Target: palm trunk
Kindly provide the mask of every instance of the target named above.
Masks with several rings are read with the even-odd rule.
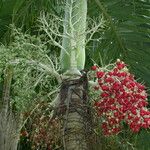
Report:
[[[7,69],[6,67],[4,82],[3,87],[3,91],[2,102],[0,108],[0,150],[17,150],[17,146],[19,138],[19,122],[17,118],[17,116],[15,116],[10,107],[10,89],[12,77],[12,68],[8,67]]]
[[[87,4],[87,0],[66,0],[65,16],[64,23],[64,35],[62,45],[63,49],[61,51],[61,67],[66,79],[63,80],[61,89],[60,94],[61,107],[60,109],[63,119],[64,119],[63,124],[63,137],[64,149],[67,150],[87,150],[89,149],[87,141],[88,133],[87,131],[88,119],[87,100],[87,78],[81,77],[80,78],[81,74],[80,71],[84,69],[85,61],[85,34],[86,26]]]
[[[75,64],[78,70],[82,70],[84,69],[85,61],[85,41],[86,33],[85,35],[86,25],[87,7],[87,0],[66,0],[65,16],[64,21],[64,38],[63,36],[62,47],[65,48],[61,50],[61,67],[64,72],[68,70],[70,70],[71,67],[74,67],[73,64]],[[72,55],[74,55],[74,57],[76,58],[72,58]],[[74,59],[77,61],[75,62],[74,63]]]
[[[1,111],[0,116],[0,150],[17,150],[17,146],[19,139],[18,125],[12,114],[12,113],[6,115],[8,116],[5,116]]]
[[[64,80],[61,87],[60,95],[61,105],[60,109],[63,119],[63,139],[64,149],[67,150],[88,150],[89,148],[88,144],[89,130],[89,125],[90,115],[88,111],[87,104],[88,104],[87,97],[87,81],[86,77],[82,77],[82,78],[70,80]]]

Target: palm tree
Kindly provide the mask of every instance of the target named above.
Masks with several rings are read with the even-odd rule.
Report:
[[[88,149],[87,143],[86,140],[86,132],[85,130],[87,121],[85,117],[86,115],[82,115],[87,113],[87,108],[84,108],[83,105],[86,105],[87,101],[87,79],[83,76],[81,80],[82,75],[80,71],[84,69],[85,61],[85,40],[87,8],[87,1],[85,0],[79,1],[71,0],[67,0],[66,3],[65,11],[64,28],[64,35],[62,43],[61,56],[61,63],[62,67],[61,67],[65,76],[65,79],[63,80],[61,89],[60,94],[60,99],[61,105],[64,105],[65,109],[63,113],[64,121],[63,129],[64,137],[64,148],[67,150],[74,150],[72,149],[84,150]]]
[[[149,60],[148,52],[149,40],[149,36],[148,10],[149,6],[148,2],[140,0],[134,0],[133,2],[121,0],[116,0],[112,2],[105,0],[100,2],[99,0],[91,1],[93,0],[88,1],[84,0],[80,1],[76,0],[67,0],[65,10],[65,18],[63,22],[64,31],[62,36],[62,45],[57,45],[60,43],[55,43],[55,46],[59,46],[61,49],[61,66],[63,77],[62,84],[59,97],[61,106],[60,111],[64,119],[63,137],[64,147],[69,150],[74,149],[88,149],[86,136],[85,126],[85,120],[87,116],[81,115],[89,111],[85,108],[87,96],[87,81],[85,76],[81,72],[85,67],[85,57],[87,62],[86,65],[88,68],[92,63],[91,58],[94,59],[97,64],[104,65],[117,58],[121,58],[130,64],[133,71],[139,77],[145,80],[147,85],[150,86],[149,77],[150,73],[148,64]],[[12,12],[3,13],[7,4],[1,5],[2,9],[1,18],[13,13],[12,17],[6,18],[7,22],[2,22],[1,29],[4,25],[8,25],[12,20],[18,27],[20,23],[24,28],[24,30],[31,30],[31,34],[37,31],[32,29],[37,16],[39,16],[39,8],[43,10],[48,11],[56,15],[60,15],[62,11],[57,1],[41,1],[40,5],[34,0],[29,3],[23,0],[21,1],[11,1],[13,5],[9,10]],[[86,47],[86,54],[85,50],[86,20],[87,16],[87,2],[88,4],[88,16],[96,17],[100,14],[102,15],[105,21],[105,28],[94,34],[93,37]]]

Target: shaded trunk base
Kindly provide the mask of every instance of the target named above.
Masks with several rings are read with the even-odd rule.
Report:
[[[90,123],[91,119],[90,113],[88,108],[87,93],[88,88],[87,85],[87,78],[83,76],[82,78],[71,80],[64,80],[61,87],[60,94],[60,100],[61,102],[60,107],[59,114],[61,114],[63,119],[63,127],[62,131],[63,135],[63,141],[64,149],[67,150],[89,150],[88,138],[90,135],[89,129],[91,122]]]
[[[11,113],[6,115],[2,112],[0,114],[0,150],[17,150],[18,140],[19,142],[19,135],[18,124],[17,122]]]
[[[0,150],[17,150],[17,146],[19,138],[19,121],[20,121],[19,117],[15,116],[15,113],[12,112],[12,108],[10,106],[10,91],[12,78],[13,74],[13,70],[12,66],[7,66],[5,69],[4,76],[3,91],[2,95],[2,99],[0,107]]]

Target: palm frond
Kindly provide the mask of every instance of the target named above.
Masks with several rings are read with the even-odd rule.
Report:
[[[63,10],[63,8],[64,0],[33,0],[29,1],[23,0],[7,0],[5,1],[1,1],[0,4],[1,9],[0,14],[0,28],[1,38],[0,40],[5,39],[6,39],[8,34],[8,36],[10,35],[9,31],[10,33],[9,27],[8,29],[9,24],[13,24],[17,27],[24,29],[24,31],[31,31],[31,33],[36,32],[36,26],[35,28],[37,18],[40,16],[40,12],[43,11],[54,14],[61,15]]]
[[[97,36],[101,36],[101,41],[94,41],[95,43],[94,53],[96,53],[97,54],[93,54],[93,49],[88,50],[89,57],[96,57],[95,59],[100,63],[98,54],[101,53],[104,64],[108,64],[111,60],[116,60],[114,59],[120,58],[124,60],[130,65],[133,72],[139,77],[145,80],[145,81],[150,88],[150,82],[148,78],[149,78],[150,74],[150,65],[148,65],[150,62],[150,57],[149,59],[150,54],[149,47],[150,38],[149,29],[150,25],[149,16],[149,10],[150,6],[149,3],[141,0],[136,0],[132,1],[128,0],[112,0],[114,1],[106,0],[95,0],[96,4],[96,6],[94,6],[94,2],[90,1],[91,7],[93,6],[94,7],[90,10],[95,12],[90,13],[94,16],[98,15],[99,13],[103,14],[105,18],[107,21],[107,27],[105,31],[103,33],[101,32]]]

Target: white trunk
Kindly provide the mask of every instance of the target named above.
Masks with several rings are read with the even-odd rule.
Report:
[[[62,48],[61,53],[61,60],[60,58],[61,64],[61,68],[63,72],[65,72],[75,66],[70,66],[75,63],[73,62],[72,61],[76,60],[75,64],[78,70],[82,70],[84,69],[85,61],[85,40],[86,36],[85,32],[86,28],[86,24],[87,6],[87,0],[66,0],[65,16],[64,21],[64,36],[66,37],[63,37],[62,46],[65,50],[65,52]],[[75,55],[73,59],[71,55]],[[71,54],[74,53],[76,54]]]

